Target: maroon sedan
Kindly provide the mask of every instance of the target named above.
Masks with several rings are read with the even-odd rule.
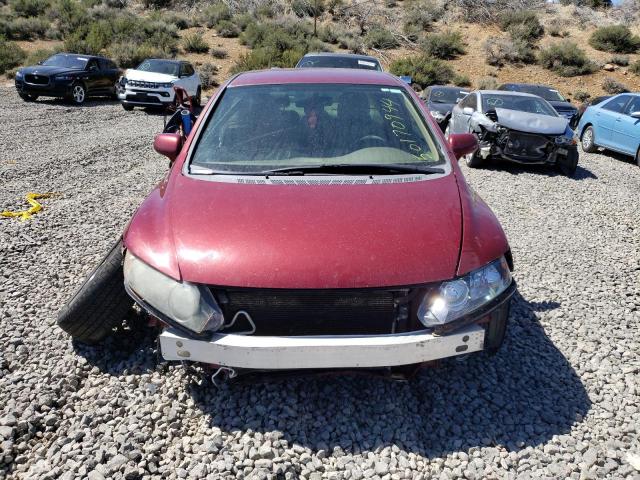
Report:
[[[167,360],[194,361],[224,369],[230,376],[249,370],[373,368],[412,365],[482,350],[495,351],[503,341],[514,284],[511,276],[512,260],[505,235],[491,209],[467,186],[456,159],[478,148],[472,135],[451,135],[448,142],[412,89],[392,75],[372,71],[337,69],[303,69],[248,72],[232,77],[207,104],[186,141],[178,134],[158,134],[154,148],[172,160],[171,170],[135,213],[121,240],[59,316],[60,326],[83,342],[97,342],[123,319],[133,300],[160,326],[161,355]],[[83,308],[91,295],[111,308]]]

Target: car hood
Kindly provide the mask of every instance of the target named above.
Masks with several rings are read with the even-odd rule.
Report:
[[[458,263],[462,238],[462,212],[457,184],[453,174],[429,180],[407,181],[405,176],[393,178],[406,183],[343,185],[295,185],[252,184],[201,180],[177,174],[172,177],[167,188],[160,187],[153,192],[134,216],[125,236],[125,244],[134,254],[161,271],[191,282],[213,285],[270,288],[351,288],[397,286],[426,283],[454,277]]]
[[[568,120],[562,117],[554,117],[547,115],[531,113],[501,108],[495,108],[498,119],[497,123],[507,128],[524,132],[557,135],[563,134],[566,130],[568,125]]]
[[[150,82],[165,83],[170,82],[177,79],[177,76],[153,72],[143,71],[132,69],[130,69],[125,72],[125,77],[129,80],[133,80]]]
[[[577,109],[574,105],[569,102],[563,101],[547,101],[555,108],[560,108],[566,110],[570,109],[574,110],[578,110]]]
[[[72,69],[65,67],[34,65],[36,66],[31,66],[20,69],[20,72],[24,74],[39,74],[43,75],[50,76],[62,73],[79,73],[85,71],[80,69]]]

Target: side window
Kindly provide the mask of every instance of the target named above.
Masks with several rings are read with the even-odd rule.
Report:
[[[621,95],[603,104],[602,109],[608,110],[613,112],[620,113],[622,112],[625,106],[631,97],[628,95]]]
[[[190,64],[185,64],[185,74],[190,76],[194,74],[194,69],[192,65]]]
[[[107,63],[107,67],[108,69],[117,70],[117,66],[116,65],[113,61],[109,60],[107,60],[106,63]]]
[[[90,71],[94,70],[99,69],[99,68],[97,60],[93,59],[87,63],[86,71]]]
[[[629,115],[632,113],[636,112],[640,112],[640,96],[634,96],[630,102],[628,104],[624,110],[624,114]]]
[[[469,94],[462,100],[460,104],[461,108],[471,107],[475,112],[477,109],[476,94]]]

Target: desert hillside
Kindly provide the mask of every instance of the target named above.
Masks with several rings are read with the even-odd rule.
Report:
[[[411,74],[421,87],[434,83],[450,83],[474,87],[489,87],[506,82],[533,82],[554,85],[566,96],[578,99],[626,90],[640,91],[640,4],[630,0],[618,7],[594,8],[572,4],[549,4],[525,0],[505,0],[465,6],[464,0],[360,0],[351,2],[339,0],[236,0],[209,2],[173,3],[169,0],[126,1],[122,0],[9,0],[0,10],[0,64],[8,83],[18,66],[33,63],[59,50],[104,54],[111,57],[125,69],[146,56],[185,57],[198,65],[209,94],[234,71],[273,66],[292,66],[305,51],[326,50],[366,53],[379,57],[386,69],[399,74]],[[608,26],[625,29],[625,46],[613,34],[613,44],[594,45],[592,37],[598,28]],[[546,53],[559,45],[563,47],[554,56]],[[575,55],[583,55],[582,63],[573,64]],[[313,30],[314,14],[317,22],[315,35]]]

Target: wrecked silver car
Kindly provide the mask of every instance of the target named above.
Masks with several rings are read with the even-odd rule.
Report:
[[[471,133],[477,135],[480,149],[464,158],[469,167],[480,168],[490,159],[501,159],[522,164],[537,164],[554,166],[562,173],[570,177],[576,172],[578,161],[577,139],[566,118],[560,116],[548,102],[538,96],[517,92],[480,90],[471,93],[454,107],[446,134]]]

